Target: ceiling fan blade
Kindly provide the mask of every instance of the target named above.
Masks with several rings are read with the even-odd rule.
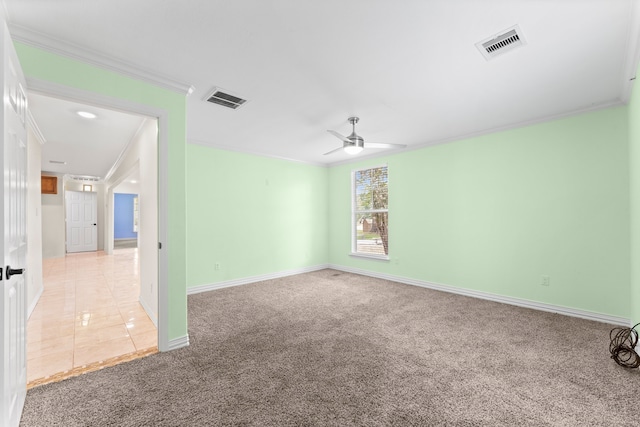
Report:
[[[343,147],[339,147],[326,153],[323,154],[325,155],[331,154],[338,151],[343,150]]]
[[[407,145],[401,144],[380,143],[375,143],[365,142],[365,147],[368,148],[405,148],[406,146]]]
[[[335,131],[331,130],[327,130],[327,132],[328,132],[335,136],[344,142],[351,143],[351,141],[349,140],[344,136]]]

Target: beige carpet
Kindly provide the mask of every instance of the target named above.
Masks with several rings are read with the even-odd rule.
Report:
[[[551,314],[324,269],[317,272],[189,296],[190,346],[29,390],[21,426],[353,426],[638,426],[637,398],[640,394],[640,371],[622,369],[610,359],[608,351],[610,325]]]

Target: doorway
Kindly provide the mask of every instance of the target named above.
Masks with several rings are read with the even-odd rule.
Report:
[[[114,249],[133,248],[138,248],[139,206],[139,200],[137,192],[133,192],[130,190],[126,192],[116,187],[114,195]]]
[[[156,259],[151,268],[156,270],[155,281],[148,283],[149,291],[157,300],[151,301],[145,297],[145,304],[141,304],[140,270],[146,267],[137,247],[126,253],[108,254],[112,246],[107,243],[113,239],[111,227],[103,226],[101,234],[97,232],[98,224],[106,224],[112,216],[110,196],[132,163],[132,158],[137,166],[140,161],[140,152],[133,149],[139,145],[139,136],[144,133],[144,129],[152,129],[153,136],[146,149],[153,150],[156,166],[150,175],[145,175],[140,181],[141,187],[152,187],[146,192],[154,192],[157,202],[158,182],[157,158],[158,144],[158,120],[144,117],[136,133],[128,142],[126,149],[122,150],[103,180],[93,185],[97,192],[64,191],[67,195],[68,225],[76,220],[80,223],[68,228],[67,252],[63,257],[43,260],[44,291],[40,299],[50,301],[49,306],[56,306],[60,309],[74,305],[72,322],[65,322],[65,316],[70,317],[69,312],[61,312],[60,322],[50,322],[48,326],[68,335],[72,331],[74,346],[87,344],[90,336],[97,337],[115,345],[118,341],[124,348],[122,354],[95,357],[99,360],[110,359],[150,348],[150,336],[141,332],[153,329],[153,347],[157,346],[158,338],[157,324],[158,310],[157,240],[158,232],[146,234],[145,240],[151,242],[154,250],[146,255]],[[78,368],[86,369],[93,363],[86,350],[81,356],[72,353],[71,370],[64,368],[71,375],[78,373]],[[30,347],[41,361],[50,346],[59,350],[64,348],[59,341],[53,345],[57,338],[51,336],[50,340],[45,340]],[[31,338],[48,333],[52,328],[43,328],[36,333],[30,333]],[[42,325],[42,314],[35,305],[34,316],[39,316]],[[95,201],[96,210],[83,204]],[[149,307],[155,308],[152,316],[146,313]],[[90,223],[81,214],[90,213]],[[47,294],[47,280],[49,280],[51,295]],[[97,221],[97,215],[102,210],[102,221]],[[84,238],[95,232],[96,238]],[[70,302],[72,287],[75,300]],[[94,333],[86,333],[87,328],[92,329]],[[28,349],[28,360],[33,358]],[[120,325],[116,321],[119,316],[122,321]],[[92,247],[87,246],[87,240],[91,241]],[[56,300],[62,293],[66,297]],[[109,349],[115,346],[106,344]],[[103,245],[97,246],[101,239]],[[157,219],[157,207],[154,213]]]

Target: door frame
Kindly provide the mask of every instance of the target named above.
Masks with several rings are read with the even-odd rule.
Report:
[[[104,218],[104,250],[106,254],[111,255],[113,254],[114,246],[114,237],[115,233],[114,228],[114,216],[115,218],[114,209],[114,188],[115,188],[127,179],[127,177],[137,169],[139,169],[140,162],[139,158],[127,171],[122,174],[121,178],[115,181],[105,193],[106,204]],[[141,185],[142,187],[144,178],[141,177]]]
[[[164,109],[127,100],[83,90],[34,78],[27,77],[27,91],[71,101],[78,102],[124,112],[142,115],[157,119],[158,131],[158,143],[157,147],[158,159],[158,252],[158,351],[171,351],[169,338],[168,315],[168,298],[169,294],[168,281],[168,252],[166,248],[167,243],[168,195],[168,112]]]

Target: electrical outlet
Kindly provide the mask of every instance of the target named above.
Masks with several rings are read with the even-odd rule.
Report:
[[[220,263],[215,263],[214,268],[216,271],[220,270]]]
[[[545,286],[550,286],[550,277],[546,275],[542,275],[540,285]]]

